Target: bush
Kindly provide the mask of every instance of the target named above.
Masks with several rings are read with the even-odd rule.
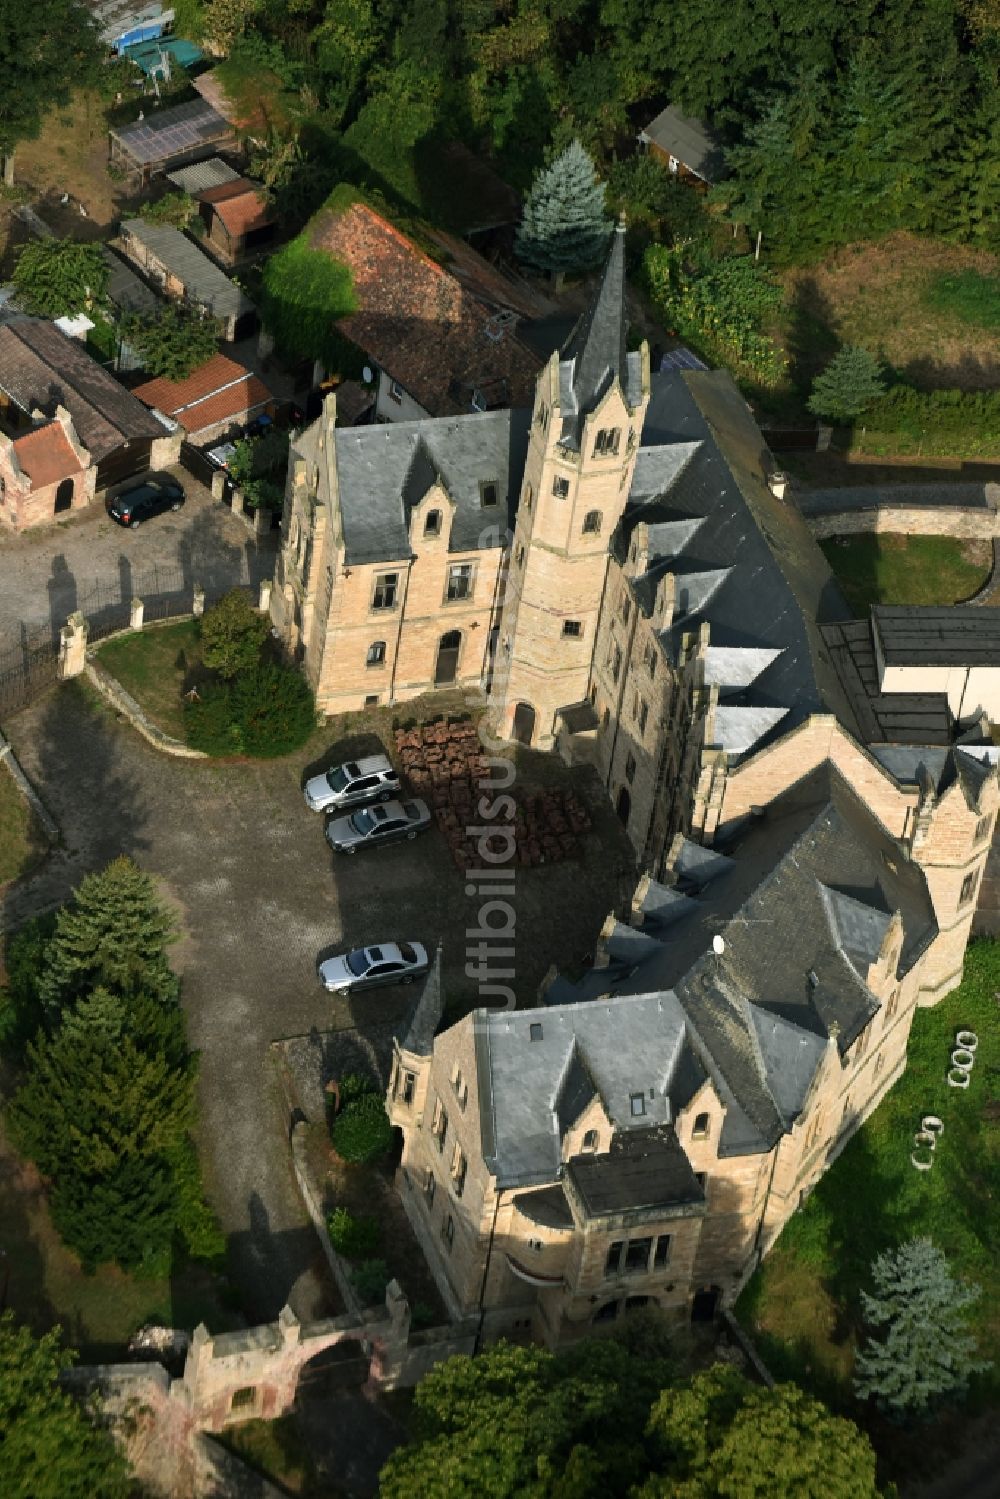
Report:
[[[785,362],[773,340],[760,331],[762,323],[781,306],[783,291],[765,270],[747,256],[715,259],[701,249],[688,256],[659,244],[647,249],[642,266],[646,287],[667,329],[689,339],[710,358],[729,367],[736,376],[768,387],[779,383],[785,371]]]
[[[1000,390],[969,392],[945,389],[923,392],[906,385],[896,385],[866,411],[864,420],[867,431],[894,435],[893,450],[900,452],[924,452],[947,456],[995,455],[1000,452]]]
[[[202,659],[205,665],[228,681],[256,667],[270,630],[269,618],[255,609],[248,593],[241,588],[234,588],[225,594],[221,600],[204,614],[199,631]]]
[[[52,914],[30,919],[8,941],[6,954],[7,986],[0,994],[0,1046],[9,1054],[19,1055],[43,1023],[44,1007],[39,995],[38,984],[45,967],[46,952],[55,930],[56,916]]]
[[[332,1126],[331,1135],[333,1146],[342,1159],[349,1163],[361,1164],[376,1160],[387,1154],[393,1143],[394,1131],[386,1113],[381,1096],[374,1092],[367,1092],[343,1105]]]
[[[310,232],[306,230],[268,259],[264,272],[260,304],[263,323],[274,338],[279,353],[286,357],[320,359],[329,369],[337,365],[340,341],[334,330],[336,319],[358,308],[350,269],[322,251],[312,248]]]
[[[341,1207],[334,1210],[327,1219],[327,1228],[332,1246],[338,1253],[351,1260],[369,1260],[379,1248],[380,1232],[377,1220],[369,1215],[357,1218],[345,1208]]]
[[[188,744],[211,755],[246,755],[257,758],[272,758],[291,753],[304,744],[315,726],[316,716],[312,694],[304,678],[293,668],[275,664],[262,664],[228,684],[214,684],[205,689],[200,699],[185,705]]]
[[[143,204],[138,211],[140,217],[146,222],[174,227],[182,230],[189,229],[196,233],[204,232],[198,209],[198,204],[194,197],[185,192],[171,192],[154,202]]]
[[[389,1279],[388,1267],[382,1259],[369,1259],[364,1261],[352,1271],[352,1281],[364,1305],[373,1305],[384,1300],[386,1287]]]
[[[182,380],[215,355],[222,330],[220,320],[184,304],[167,301],[153,313],[127,312],[120,320],[120,333],[141,358],[145,368],[151,375],[171,380]]]

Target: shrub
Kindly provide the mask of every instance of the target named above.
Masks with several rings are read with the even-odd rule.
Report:
[[[274,338],[279,353],[287,357],[321,359],[328,368],[337,365],[341,344],[333,326],[337,319],[357,308],[352,276],[348,267],[322,251],[312,248],[309,231],[304,231],[268,260],[264,271],[260,304],[263,323]]]
[[[387,1154],[393,1143],[394,1132],[387,1116],[381,1096],[374,1092],[368,1092],[344,1104],[332,1125],[331,1134],[332,1143],[338,1154],[346,1162],[359,1164],[374,1161]]]
[[[182,380],[215,355],[222,328],[219,320],[185,304],[169,302],[163,304],[153,313],[128,312],[121,318],[120,329],[123,337],[139,355],[147,371],[155,376],[171,380]]]
[[[864,420],[868,431],[894,435],[893,448],[900,452],[922,452],[961,456],[994,455],[1000,452],[1000,390],[967,392],[956,389],[942,389],[923,392],[906,385],[896,385],[866,411]]]
[[[204,614],[199,631],[204,665],[229,681],[257,666],[263,646],[269,635],[270,627],[268,617],[256,610],[247,592],[235,587],[225,594],[221,600]]]
[[[291,753],[305,743],[317,722],[312,694],[304,678],[294,668],[268,663],[259,666],[228,684],[217,684],[207,687],[199,700],[185,705],[188,743],[193,747],[213,755],[242,754],[257,758],[272,758]]]
[[[688,258],[680,251],[653,244],[645,253],[643,264],[645,285],[668,329],[691,340],[710,357],[729,367],[736,376],[768,387],[777,384],[784,374],[785,362],[773,340],[761,331],[762,322],[780,307],[784,292],[765,270],[747,256],[714,259],[704,250],[695,250]]]
[[[355,1217],[346,1208],[338,1207],[327,1218],[327,1228],[331,1243],[336,1251],[352,1261],[370,1259],[379,1247],[380,1233],[377,1220],[370,1215]]]
[[[383,1300],[389,1278],[388,1267],[382,1259],[368,1259],[359,1264],[352,1272],[352,1281],[364,1305],[373,1305]]]
[[[103,304],[110,271],[101,245],[76,240],[33,240],[18,252],[13,279],[19,305],[29,314],[51,318],[88,311]]]
[[[411,1307],[411,1327],[415,1330],[425,1329],[434,1326],[439,1318],[432,1307],[423,1301],[415,1301]]]
[[[156,201],[139,206],[139,216],[146,222],[203,232],[201,221],[198,214],[198,202],[187,192],[171,192]]]

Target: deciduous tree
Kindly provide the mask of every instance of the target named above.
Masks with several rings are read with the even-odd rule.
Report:
[[[196,309],[176,302],[166,302],[153,314],[128,313],[121,319],[120,328],[122,336],[134,349],[151,375],[172,380],[183,380],[216,353],[222,330],[219,320]]]
[[[989,1362],[978,1357],[977,1340],[968,1327],[968,1311],[981,1296],[981,1288],[955,1278],[944,1255],[927,1237],[919,1237],[877,1256],[870,1269],[876,1293],[861,1292],[866,1324],[883,1335],[870,1338],[856,1356],[854,1386],[859,1398],[871,1397],[896,1416],[924,1416],[939,1400],[964,1393],[971,1375],[989,1368]]]
[[[44,239],[31,241],[19,252],[13,275],[18,303],[27,313],[48,318],[55,318],[84,312],[103,306],[110,268],[102,245],[71,240]]]
[[[255,668],[259,662],[261,651],[270,631],[269,618],[255,609],[248,592],[236,587],[227,592],[218,603],[205,612],[201,622],[200,635],[202,658],[205,665],[228,681]]]

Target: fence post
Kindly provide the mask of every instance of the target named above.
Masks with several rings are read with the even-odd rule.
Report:
[[[88,635],[88,625],[85,617],[79,610],[69,616],[66,623],[60,631],[58,673],[60,680],[66,680],[82,673],[86,664],[86,654]]]
[[[204,588],[197,584],[194,586],[192,612],[195,617],[200,617],[204,614],[205,604],[205,593]]]
[[[269,578],[261,579],[259,593],[259,610],[263,615],[269,612],[270,603],[272,588],[272,580]]]
[[[224,470],[220,469],[213,473],[211,480],[211,491],[213,499],[220,501],[224,499],[226,481],[228,476]]]
[[[129,628],[133,631],[141,631],[143,627],[144,617],[144,601],[140,598],[133,598],[131,603]]]

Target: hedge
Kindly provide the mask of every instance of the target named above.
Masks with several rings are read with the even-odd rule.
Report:
[[[869,408],[861,420],[865,432],[855,430],[857,446],[877,452],[881,443],[894,452],[949,456],[992,456],[1000,454],[1000,391],[965,392],[954,388],[923,392],[905,385],[896,385]]]

